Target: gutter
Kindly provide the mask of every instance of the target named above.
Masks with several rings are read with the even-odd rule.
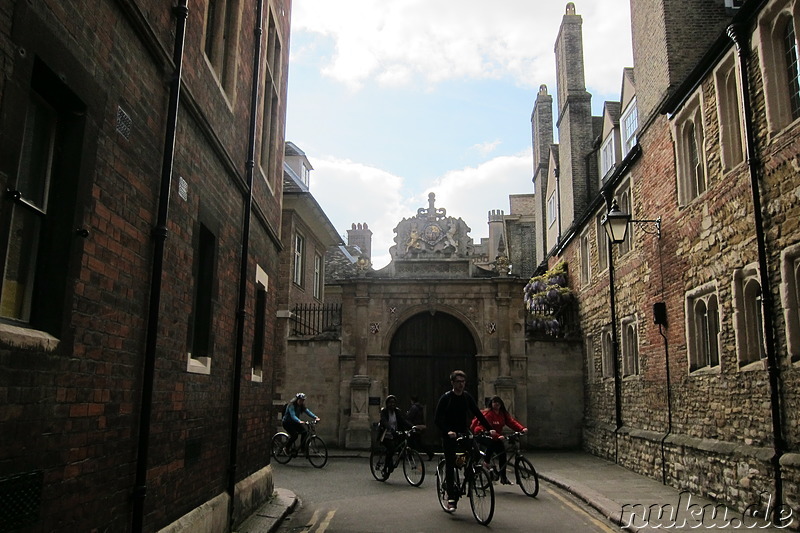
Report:
[[[158,339],[159,315],[162,287],[165,243],[168,231],[167,225],[181,85],[186,22],[188,15],[187,0],[180,0],[179,5],[173,8],[173,13],[176,17],[176,33],[173,56],[174,71],[170,81],[170,89],[161,176],[157,222],[151,233],[154,244],[148,313],[139,425],[134,490],[133,488],[132,532],[138,533],[142,532],[144,517],[144,502],[147,490],[147,479],[148,459],[155,374],[155,363]]]

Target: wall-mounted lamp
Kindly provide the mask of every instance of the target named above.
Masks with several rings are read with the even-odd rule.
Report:
[[[644,232],[649,234],[656,235],[660,240],[661,232],[661,217],[651,220],[632,220],[631,214],[622,212],[619,207],[616,199],[613,199],[610,207],[608,211],[601,220],[601,222],[611,242],[618,245],[624,241],[627,233],[628,226],[631,222],[639,225]],[[654,224],[654,229],[649,229],[645,224]]]
[[[620,356],[619,350],[617,324],[615,297],[614,266],[612,256],[611,244],[620,244],[625,240],[629,224],[634,223],[640,226],[645,233],[656,235],[660,240],[661,232],[661,217],[653,220],[632,220],[631,214],[622,212],[619,207],[616,199],[613,199],[607,213],[601,218],[601,224],[605,229],[608,239],[608,262],[612,344],[615,402],[615,419],[617,431],[623,426],[622,413],[622,388]],[[654,228],[649,228],[646,224],[653,224]],[[617,452],[615,448],[615,462],[617,459]]]

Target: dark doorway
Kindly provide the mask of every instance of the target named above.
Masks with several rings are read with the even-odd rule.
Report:
[[[440,312],[424,312],[413,316],[400,326],[392,339],[390,347],[389,382],[389,393],[398,397],[398,406],[404,411],[411,405],[411,395],[416,395],[425,408],[427,429],[422,435],[423,442],[430,447],[440,448],[438,431],[433,424],[434,411],[439,397],[450,388],[449,373],[456,369],[460,369],[467,373],[467,391],[477,399],[477,381],[476,346],[472,335],[463,323],[451,315]]]

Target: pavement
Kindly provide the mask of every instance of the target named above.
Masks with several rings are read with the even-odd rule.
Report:
[[[671,530],[684,531],[707,529],[728,532],[747,530],[774,532],[799,529],[800,525],[800,513],[784,508],[784,515],[790,513],[787,529],[778,528],[759,518],[765,512],[763,507],[748,515],[727,508],[712,501],[661,483],[606,460],[581,451],[532,451],[524,453],[533,463],[542,480],[570,493],[596,510],[614,524],[627,531],[638,532]],[[243,523],[234,533],[272,533],[297,503],[297,497],[290,489],[277,488],[272,498]],[[368,452],[349,450],[329,450],[329,457],[368,457]]]

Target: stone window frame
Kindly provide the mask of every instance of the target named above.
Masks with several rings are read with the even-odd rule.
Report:
[[[237,58],[241,19],[241,0],[208,0],[204,18],[203,55],[223,92],[231,102],[235,96],[238,63]]]
[[[626,107],[621,116],[620,121],[621,143],[621,154],[624,159],[638,142],[637,136],[638,128],[638,109],[635,95]]]
[[[600,212],[595,218],[595,231],[598,254],[598,274],[606,271],[608,267],[608,246],[609,246],[607,234],[602,224],[603,212]]]
[[[306,240],[305,236],[299,231],[295,231],[293,242],[293,259],[292,282],[299,287],[304,287],[305,260]]]
[[[620,322],[620,328],[622,359],[622,373],[623,377],[632,377],[640,375],[641,369],[639,350],[638,317],[634,314],[623,318]]]
[[[322,255],[317,251],[315,249],[314,256],[314,262],[313,266],[314,270],[313,275],[313,297],[318,300],[322,300],[323,274],[323,266],[324,264]]]
[[[554,190],[548,199],[547,204],[547,226],[550,227],[554,224],[558,216],[557,203],[557,196]]]
[[[591,254],[590,237],[588,229],[581,234],[579,241],[580,269],[580,279],[582,285],[588,285],[591,280]]]
[[[600,176],[601,180],[614,170],[616,161],[616,147],[614,130],[612,130],[603,142],[600,149]]]
[[[685,325],[687,349],[687,367],[690,375],[696,375],[708,373],[719,373],[721,369],[720,341],[721,319],[717,282],[711,281],[685,292]],[[702,317],[710,317],[709,309],[716,311],[716,322],[709,322]],[[716,335],[710,335],[711,331],[716,327]],[[698,312],[704,313],[698,317]]]
[[[260,265],[256,264],[256,273],[255,278],[256,296],[254,300],[254,304],[255,308],[253,313],[254,325],[251,367],[251,382],[263,382],[264,358],[264,351],[266,347],[266,314],[267,300],[269,289],[269,275],[262,269]]]
[[[614,379],[614,354],[612,333],[610,327],[604,327],[601,333],[601,353],[602,357],[601,362],[602,376],[606,379]]]
[[[190,338],[186,370],[190,373],[209,375],[211,373],[212,355],[214,344],[214,304],[216,297],[216,283],[218,272],[218,233],[210,225],[200,222],[195,242],[194,293],[194,299],[192,311],[190,318]]]
[[[671,122],[671,129],[675,150],[677,187],[679,205],[684,206],[689,204],[704,193],[708,189],[709,183],[707,163],[705,155],[706,137],[705,133],[707,129],[704,115],[705,103],[700,88],[687,101],[679,112],[675,114]]]
[[[264,73],[264,88],[262,92],[262,101],[260,109],[261,136],[258,154],[258,165],[262,176],[273,194],[278,190],[278,178],[283,175],[276,166],[283,152],[283,146],[278,146],[275,140],[279,138],[280,117],[282,68],[282,43],[273,11],[270,9],[268,13],[268,25],[265,33],[266,43],[262,69]],[[307,185],[310,173],[302,162],[301,180]]]
[[[587,334],[584,338],[584,347],[587,366],[587,382],[592,383],[595,379],[596,374],[595,365],[595,334]]]
[[[732,284],[733,314],[733,321],[736,344],[737,361],[740,370],[751,370],[763,368],[761,360],[766,358],[764,322],[762,314],[761,287],[758,267],[756,263],[752,263],[742,268],[734,269]]]
[[[739,93],[740,79],[740,74],[734,51],[732,49],[714,70],[714,76],[717,105],[717,115],[719,123],[719,139],[721,163],[724,172],[730,171],[744,162],[744,140],[741,107],[741,97]]]
[[[781,253],[781,280],[780,289],[782,306],[784,311],[785,331],[787,342],[787,355],[792,363],[800,364],[800,243],[786,247]]]
[[[784,33],[789,23],[795,35],[795,55],[797,56],[797,37],[800,31],[798,24],[800,20],[800,3],[796,0],[777,0],[760,12],[757,23],[755,41],[757,45],[765,98],[765,111],[769,133],[777,134],[799,119],[792,116],[792,109],[790,83],[785,55],[786,54]],[[799,96],[797,89],[795,86],[795,96]]]

